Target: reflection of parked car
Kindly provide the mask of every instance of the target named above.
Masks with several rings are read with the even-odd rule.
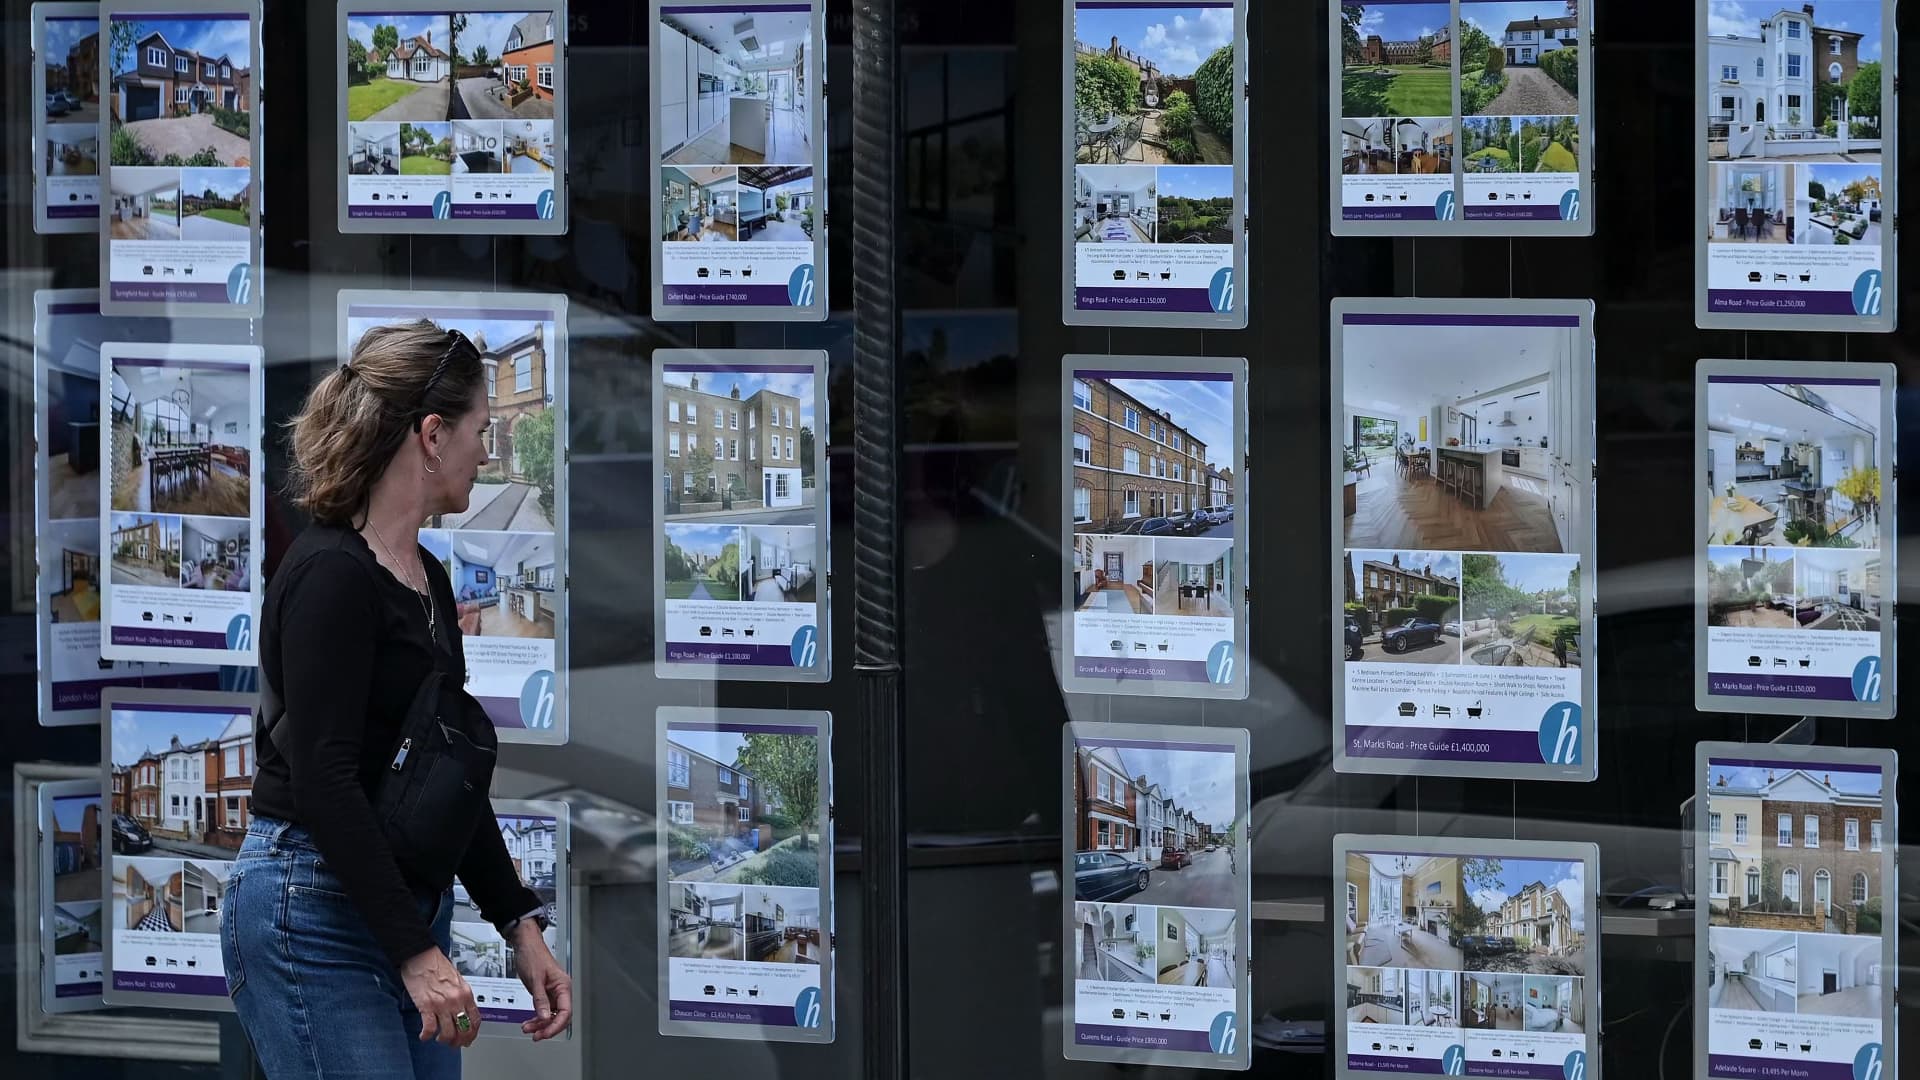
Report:
[[[60,94],[50,93],[45,96],[45,109],[47,117],[54,117],[63,116],[70,112],[71,108]]]
[[[1382,644],[1389,652],[1404,653],[1413,646],[1433,644],[1439,640],[1442,630],[1440,623],[1429,620],[1416,618],[1385,631],[1382,636]]]
[[[150,849],[154,844],[147,830],[137,821],[131,817],[123,814],[117,814],[113,816],[112,829],[112,848],[115,853],[131,854]]]
[[[1364,654],[1363,642],[1364,637],[1356,621],[1349,620],[1345,623],[1344,638],[1344,660],[1359,660]]]
[[[1075,853],[1075,898],[1081,900],[1097,900],[1127,895],[1147,889],[1150,881],[1149,867],[1113,852],[1084,851]]]
[[[1166,847],[1163,852],[1160,866],[1164,869],[1180,869],[1191,864],[1192,860],[1191,853],[1184,848]]]

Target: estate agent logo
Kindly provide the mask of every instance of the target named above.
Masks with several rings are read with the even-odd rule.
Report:
[[[449,192],[442,191],[435,194],[432,206],[432,216],[438,220],[446,220],[450,218],[451,196]]]
[[[1856,281],[1852,293],[1853,306],[1856,314],[1869,317],[1880,316],[1883,296],[1882,273],[1878,268],[1862,273]]]
[[[1444,1075],[1455,1076],[1465,1075],[1465,1055],[1463,1046],[1456,1044],[1447,1048],[1442,1057]]]
[[[1207,661],[1207,671],[1209,682],[1218,685],[1226,685],[1233,681],[1235,668],[1234,645],[1232,641],[1222,640],[1211,648]]]
[[[799,668],[813,668],[817,662],[817,631],[815,625],[802,626],[795,634],[790,647],[792,665]]]
[[[1856,664],[1851,680],[1854,699],[1863,702],[1876,702],[1880,700],[1881,684],[1880,658],[1876,655],[1863,658]]]
[[[1580,191],[1576,188],[1568,191],[1563,195],[1560,201],[1560,212],[1562,220],[1569,221],[1578,221],[1581,209]]]
[[[230,272],[227,281],[228,302],[235,304],[246,304],[250,302],[251,284],[251,266],[244,262],[235,265]]]
[[[1236,290],[1233,279],[1233,271],[1231,267],[1224,267],[1216,272],[1209,286],[1209,299],[1212,310],[1217,313],[1227,313],[1233,310]]]
[[[812,264],[804,264],[794,269],[789,282],[789,301],[792,306],[803,307],[809,306],[814,302],[815,288],[814,268]]]
[[[1223,1012],[1216,1016],[1209,1029],[1209,1045],[1214,1053],[1226,1055],[1235,1053],[1237,1042],[1237,1018],[1233,1012]]]
[[[1584,1051],[1577,1050],[1570,1053],[1566,1059],[1563,1068],[1563,1075],[1566,1080],[1585,1080],[1586,1062],[1586,1055]]]
[[[807,987],[802,989],[796,1000],[794,1008],[796,1023],[799,1027],[816,1028],[821,1025],[821,1013],[820,990],[816,987]]]
[[[1453,191],[1445,191],[1438,196],[1435,205],[1435,215],[1437,221],[1453,221],[1456,215],[1456,199]]]
[[[1576,765],[1580,763],[1581,749],[1580,706],[1571,702],[1561,701],[1549,707],[1539,729],[1538,743],[1543,762],[1558,765]]]
[[[530,676],[523,685],[519,703],[519,709],[522,726],[531,730],[544,730],[552,727],[556,701],[556,697],[552,689],[555,679],[554,672],[542,669]]]
[[[252,648],[251,614],[241,613],[231,619],[226,631],[226,648],[233,651],[242,651]]]
[[[1853,1080],[1882,1080],[1882,1046],[1878,1043],[1869,1043],[1858,1051],[1854,1060],[1852,1071]]]

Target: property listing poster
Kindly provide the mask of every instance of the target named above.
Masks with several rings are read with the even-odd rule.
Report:
[[[1769,1076],[1830,1080],[1864,1080],[1898,1075],[1894,1033],[1897,907],[1893,752],[1810,747],[1786,755],[1767,745],[1715,743],[1698,748],[1704,765],[1695,816],[1699,906],[1696,945],[1696,1076],[1724,1080]]]
[[[1246,281],[1246,174],[1247,106],[1246,5],[1236,0],[1067,0],[1064,110],[1067,135],[1063,261],[1073,273],[1063,300],[1063,321],[1081,325],[1141,325],[1240,328],[1246,325],[1246,306],[1236,303]]]
[[[568,805],[562,802],[493,800],[495,820],[518,875],[548,907],[552,923],[543,934],[546,945],[563,968],[570,965],[571,914],[569,908],[569,860]],[[483,1021],[482,1035],[521,1037],[517,1026],[536,1017],[533,999],[518,975],[514,945],[485,920],[463,883],[453,885],[455,907],[451,931],[453,965],[471,987]]]
[[[662,677],[818,681],[831,676],[828,610],[829,533],[826,464],[826,354],[818,351],[717,351],[663,350],[655,355],[654,460],[661,464],[654,501],[662,532],[656,547],[656,670]]]
[[[35,99],[43,103],[34,116],[35,223],[38,233],[97,232],[100,223],[102,196],[98,155],[100,141],[99,18],[96,3],[36,3],[32,9],[31,51]]]
[[[260,347],[109,342],[100,345],[99,408],[105,419],[98,424],[99,550],[104,561],[102,659],[250,665],[257,662],[256,627],[264,584],[259,573],[264,507],[260,418],[264,413]]]
[[[1597,1068],[1599,981],[1593,940],[1596,850],[1590,846],[1382,837],[1340,837],[1336,845],[1336,901],[1345,926],[1335,928],[1343,1007],[1337,1075],[1359,1077],[1409,1073],[1578,1080]]]
[[[107,144],[107,210],[100,243],[105,309],[114,314],[192,314],[196,316],[251,318],[260,314],[259,84],[256,75],[260,14],[257,0],[112,0],[101,5],[108,46],[97,73],[104,107],[97,109],[97,142]]]
[[[41,839],[40,916],[42,1010],[49,1013],[81,1011],[102,1007],[103,955],[102,870],[102,815],[108,812],[96,780],[54,781],[40,788],[39,833]]]
[[[568,502],[564,411],[567,398],[566,300],[558,295],[499,293],[477,294],[343,290],[339,295],[340,362],[347,363],[364,335],[377,327],[429,321],[443,330],[462,332],[482,356],[490,424],[483,438],[489,451],[463,511],[434,516],[420,532],[419,543],[442,563],[451,581],[467,665],[465,689],[483,705],[503,742],[561,744],[568,738],[566,679],[567,576],[564,558]]]
[[[1067,982],[1065,1053],[1068,1058],[1223,1069],[1249,1068],[1250,874],[1247,863],[1247,731],[1232,729],[1074,723],[1065,732],[1064,836],[1067,866],[1075,887],[1065,926],[1066,954],[1074,970]]]
[[[418,233],[558,234],[565,231],[563,158],[566,6],[493,1],[397,9],[391,3],[343,1],[340,6],[340,228],[347,232]]]
[[[1593,726],[1592,343],[1587,302],[1335,302],[1331,503],[1336,557],[1331,581],[1340,659],[1334,662],[1337,769],[1586,781],[1595,773]]]
[[[166,338],[174,329],[167,320],[102,317],[94,290],[43,290],[35,293],[35,526],[38,565],[37,622],[38,719],[45,727],[98,723],[101,690],[112,685],[201,689],[222,689],[218,668],[200,664],[108,660],[102,657],[101,623],[104,589],[101,537],[99,429],[102,407],[99,348],[103,341]],[[222,322],[194,328],[218,337],[245,339],[240,323]]]
[[[1705,328],[1892,331],[1896,323],[1896,125],[1894,0],[1827,0],[1762,8],[1729,0],[1694,0],[1696,24],[1697,281],[1696,321]]]
[[[742,0],[651,0],[652,121],[649,125],[657,238],[654,248],[653,318],[660,320],[817,321],[827,318],[824,4],[817,0],[759,3]]]
[[[1591,83],[1591,9],[1562,0],[1336,0],[1333,7],[1335,43],[1334,94],[1339,103],[1333,222],[1335,234],[1488,234],[1589,235],[1593,228],[1585,210],[1592,169],[1584,133],[1591,131],[1591,106],[1581,89]]]
[[[1063,579],[1065,622],[1062,675],[1066,689],[1083,692],[1241,699],[1246,696],[1248,504],[1245,453],[1245,360],[1222,358],[1152,358],[1078,355],[1065,358],[1062,390],[1063,446],[1070,442],[1072,455],[1061,463],[1066,498],[1062,542],[1068,556]]]
[[[234,859],[251,823],[254,695],[152,690],[108,690],[102,727],[104,790],[112,793],[113,848],[101,871],[103,894],[108,897],[106,1002],[116,1005],[163,1004],[173,1007],[225,1011],[231,1009],[223,969],[219,920]]]
[[[1896,714],[1892,584],[1897,580],[1893,490],[1882,479],[1892,474],[1893,369],[1888,365],[1705,361],[1700,364],[1696,445],[1706,489],[1697,493],[1696,526],[1703,541],[1695,579],[1702,608],[1697,635],[1699,708],[1733,711],[1890,717]]]
[[[831,743],[829,714],[770,710],[660,708],[657,746],[660,835],[660,1030],[662,1034],[779,1041],[832,1042],[834,1035]]]

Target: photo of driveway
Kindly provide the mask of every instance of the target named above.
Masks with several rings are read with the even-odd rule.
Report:
[[[126,123],[119,129],[128,133],[156,161],[164,161],[170,155],[185,161],[211,147],[215,159],[207,164],[230,166],[246,166],[250,164],[250,147],[247,138],[217,127],[211,114],[199,114],[185,117],[139,120]],[[115,162],[115,164],[137,164],[133,162]]]
[[[379,121],[431,121],[448,119],[450,99],[448,84],[444,81],[420,85],[397,100],[373,113],[367,119]]]
[[[1489,115],[1563,115],[1578,114],[1579,100],[1536,67],[1514,67],[1507,70],[1508,86],[1485,107],[1484,112]]]

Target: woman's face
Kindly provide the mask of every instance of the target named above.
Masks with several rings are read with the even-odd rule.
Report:
[[[431,479],[436,482],[431,500],[436,506],[432,513],[463,513],[468,509],[472,487],[489,456],[484,437],[491,421],[483,385],[477,388],[467,411],[461,416],[443,418],[439,450],[441,464]]]

